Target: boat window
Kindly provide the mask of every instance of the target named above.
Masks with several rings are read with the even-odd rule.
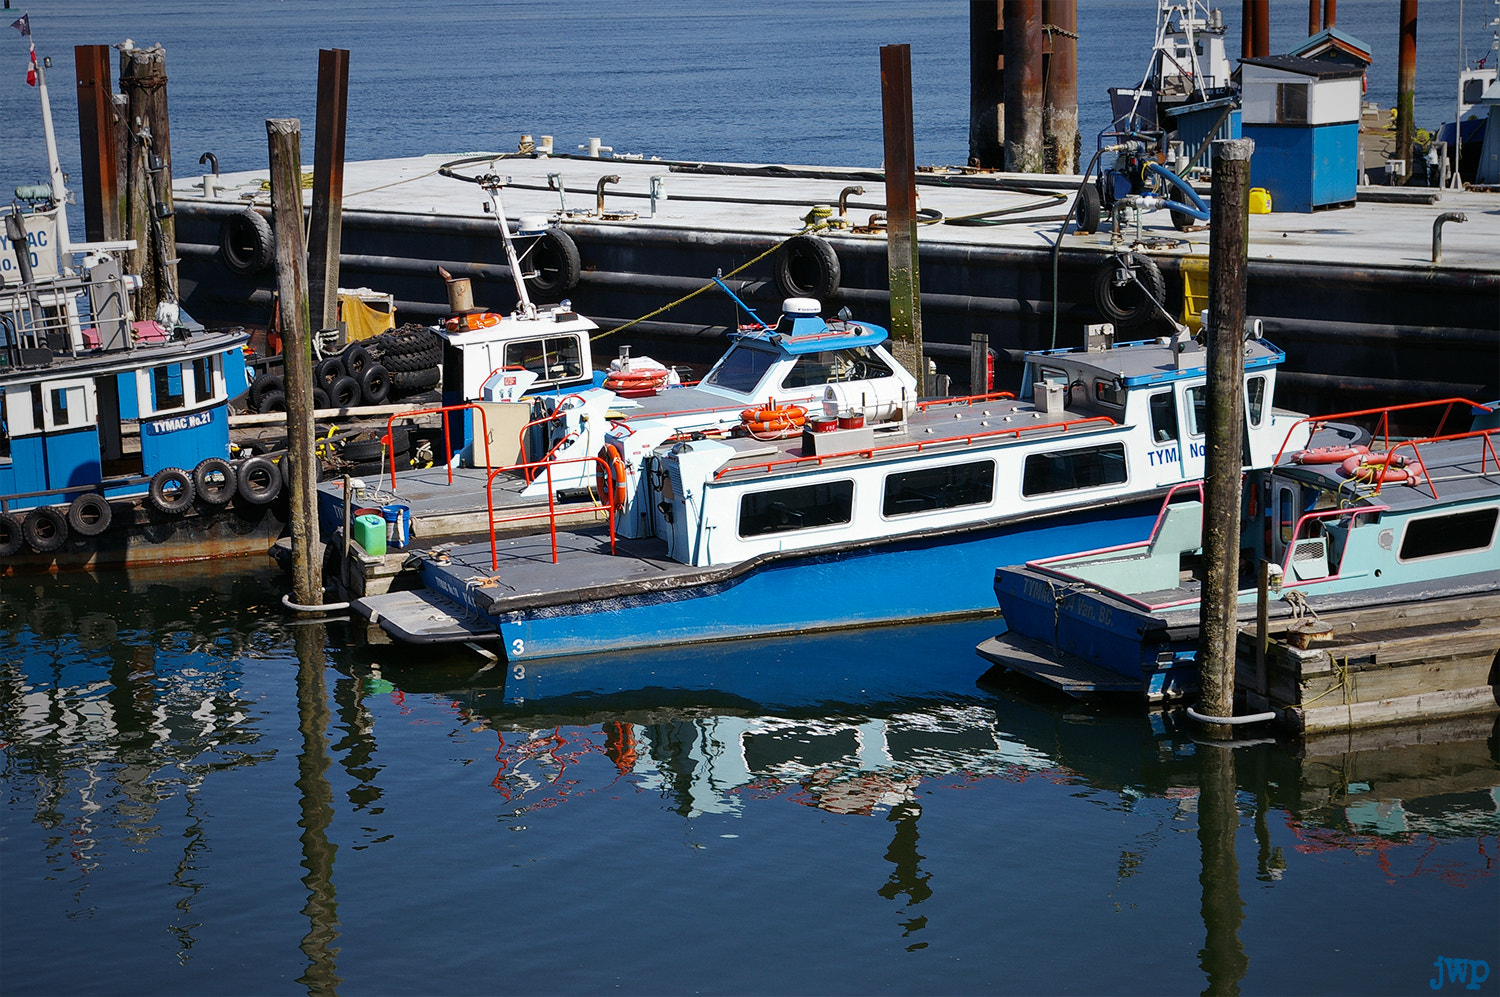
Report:
[[[215,357],[202,357],[193,361],[192,367],[195,402],[200,403],[212,400],[216,397],[214,378]]]
[[[1278,490],[1277,517],[1281,543],[1285,544],[1291,541],[1297,515],[1293,488],[1283,487]]]
[[[182,371],[181,364],[169,364],[152,368],[153,410],[157,412],[167,411],[183,407],[184,401]]]
[[[988,503],[992,500],[996,462],[988,460],[955,466],[942,466],[888,475],[885,480],[882,515],[888,517]]]
[[[1101,446],[1028,454],[1025,460],[1022,487],[1022,495],[1028,497],[1065,491],[1119,484],[1128,481],[1124,444],[1115,443]]]
[[[1187,414],[1187,431],[1190,436],[1204,436],[1204,427],[1206,420],[1206,386],[1201,386],[1186,388]]]
[[[1399,560],[1404,561],[1486,549],[1493,545],[1497,519],[1500,509],[1493,507],[1461,513],[1415,519],[1407,524],[1400,547]]]
[[[1265,410],[1266,380],[1265,376],[1252,376],[1246,382],[1247,400],[1246,414],[1250,425],[1257,427],[1261,425]]]
[[[704,379],[704,383],[717,385],[727,389],[748,394],[757,387],[767,371],[778,358],[779,354],[735,344]]]
[[[1101,403],[1117,407],[1123,407],[1126,395],[1123,385],[1117,382],[1103,379],[1096,379],[1094,387],[1094,394],[1095,400]]]
[[[51,392],[52,424],[57,427],[63,427],[68,425],[74,420],[70,418],[69,393],[68,388],[53,388]],[[77,413],[80,417],[83,413]]]
[[[504,353],[504,367],[522,367],[537,374],[540,381],[561,381],[582,376],[581,352],[578,338],[569,336],[514,342],[506,345]]]
[[[739,522],[739,537],[746,538],[782,532],[845,524],[851,520],[853,480],[841,480],[767,491],[748,493],[741,498]]]
[[[1175,396],[1171,390],[1149,396],[1151,426],[1153,441],[1158,444],[1169,442],[1177,438],[1177,422]]]
[[[862,348],[834,350],[802,355],[796,358],[795,364],[783,379],[782,388],[792,389],[837,382],[881,378],[891,376],[891,369],[869,349]]]

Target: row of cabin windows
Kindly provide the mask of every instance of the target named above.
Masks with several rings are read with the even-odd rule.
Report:
[[[1178,421],[1176,395],[1174,391],[1167,391],[1149,396],[1149,410],[1153,439],[1158,444],[1170,442],[1178,437]],[[1205,435],[1207,389],[1204,385],[1186,389],[1188,405],[1185,422],[1188,435],[1193,437]],[[1250,427],[1260,427],[1265,414],[1266,377],[1258,376],[1246,380],[1246,417]]]
[[[184,365],[179,362],[155,367],[150,370],[150,379],[152,398],[152,413],[164,413],[187,407],[189,403],[185,390]],[[215,376],[219,358],[214,356],[196,358],[188,364],[187,374],[192,390],[192,404],[199,404],[217,399]]]
[[[850,479],[748,493],[741,498],[738,535],[746,538],[783,532],[846,524],[851,522],[854,484]],[[927,512],[987,504],[994,499],[996,461],[988,460],[892,473],[885,477],[880,514],[887,519]],[[1124,444],[1116,443],[1093,447],[1027,454],[1022,477],[1022,496],[1031,497],[1125,483],[1127,478]]]
[[[540,381],[564,381],[581,377],[583,373],[580,339],[576,337],[552,337],[536,340],[515,342],[506,345],[503,364],[508,368],[520,367],[536,373]]]

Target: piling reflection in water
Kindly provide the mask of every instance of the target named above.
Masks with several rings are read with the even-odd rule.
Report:
[[[661,817],[679,824],[696,850],[742,834],[865,856],[850,899],[837,906],[844,883],[756,886],[766,870],[750,865],[741,884],[749,903],[770,906],[807,897],[875,922],[899,952],[981,953],[994,930],[957,912],[992,906],[985,891],[1076,898],[1080,915],[1094,914],[1096,881],[1039,879],[1029,866],[1071,876],[1045,856],[1114,848],[1114,896],[1148,898],[1184,856],[1177,833],[1196,831],[1201,931],[1195,969],[1205,993],[1233,993],[1279,963],[1248,913],[1265,895],[1365,867],[1381,882],[1441,891],[1484,884],[1480,893],[1438,894],[1485,906],[1495,892],[1500,775],[1494,725],[1475,721],[1293,745],[1203,746],[1168,723],[1046,699],[1023,687],[974,686],[973,624],[745,643],[653,656],[618,655],[594,663],[618,686],[571,697],[532,698],[534,683],[467,655],[400,666],[383,650],[343,651],[340,624],[300,626],[266,614],[275,586],[253,574],[195,581],[139,575],[25,581],[0,587],[0,756],[5,776],[5,960],[18,991],[56,985],[30,951],[62,951],[107,934],[127,965],[171,935],[176,967],[192,967],[205,942],[254,963],[294,923],[299,965],[280,952],[266,959],[311,994],[370,987],[370,924],[420,925],[444,889],[505,891],[505,871],[540,859],[568,839],[570,861],[552,863],[549,889],[567,890],[649,856]],[[448,833],[480,847],[455,884],[437,885],[408,857]],[[1055,827],[1044,840],[991,837],[994,828]],[[719,668],[721,687],[677,685],[678,676]],[[856,682],[829,680],[829,661],[864,665]],[[714,964],[713,948],[730,940],[710,935],[687,961]],[[483,823],[539,836],[474,837]],[[799,687],[768,683],[770,671],[807,675]],[[584,834],[620,843],[593,860]],[[1413,953],[1423,970],[1440,954],[1481,959],[1485,952]],[[245,902],[259,925],[236,944]],[[520,976],[515,989],[547,987],[549,977]],[[909,988],[925,978],[881,963]],[[464,986],[436,968],[430,988]],[[427,947],[458,944],[441,934],[422,937]],[[119,926],[125,902],[144,912]],[[158,968],[156,987],[178,979]]]

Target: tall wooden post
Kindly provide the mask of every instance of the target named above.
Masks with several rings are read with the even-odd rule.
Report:
[[[289,453],[287,457],[293,563],[293,602],[307,606],[322,604],[321,560],[316,554],[317,528],[314,441],[312,352],[305,250],[301,180],[300,121],[296,119],[266,119],[276,253],[277,283],[282,327]]]
[[[75,67],[77,83],[81,164],[81,183],[85,225],[85,238],[87,242],[116,241],[123,237],[119,180],[110,49],[108,45],[81,45],[75,47]]]
[[[1243,340],[1246,311],[1249,177],[1253,140],[1215,140],[1210,224],[1209,325],[1207,332],[1207,386],[1203,536],[1203,578],[1200,609],[1199,712],[1216,717],[1232,717],[1237,632],[1236,613],[1240,532],[1243,419]],[[1227,727],[1214,728],[1227,736]]]
[[[1400,32],[1398,58],[1396,137],[1395,158],[1405,163],[1408,181],[1412,174],[1412,149],[1415,135],[1414,110],[1416,60],[1417,0],[1400,0]]]
[[[147,317],[154,313],[158,301],[173,296],[176,287],[175,224],[172,214],[171,146],[166,89],[165,52],[159,44],[149,49],[131,48],[121,50],[121,91],[126,97],[126,128],[129,139],[128,170],[126,174],[126,194],[123,208],[125,237],[137,240],[138,246],[130,257],[130,270],[143,278],[136,313]],[[160,239],[153,238],[153,214],[160,227]],[[150,169],[154,158],[162,164],[159,170]]]
[[[345,135],[348,89],[348,50],[326,49],[319,51],[318,100],[314,160],[314,177],[309,254],[310,315],[319,330],[337,325]]]
[[[1042,173],[1042,130],[1043,108],[1042,63],[1042,0],[1007,0],[1004,6],[1004,52],[1006,69],[1004,83],[1006,132],[1004,136],[1005,168],[1008,172]]]
[[[1001,22],[1002,0],[970,0],[970,111],[969,166],[987,169],[1001,169],[1004,165],[1003,145],[1005,132],[1003,33]]]
[[[1082,142],[1077,123],[1077,0],[1043,0],[1044,61],[1043,72],[1045,103],[1043,119],[1043,172],[1057,174],[1075,174],[1079,171]]]
[[[883,45],[880,50],[883,112],[892,351],[895,358],[916,376],[919,396],[925,393],[926,367],[924,360],[919,287],[914,138],[911,87],[910,45]]]

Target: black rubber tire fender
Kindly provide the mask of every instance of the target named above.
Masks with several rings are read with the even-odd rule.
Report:
[[[96,493],[83,493],[74,498],[68,507],[66,515],[70,530],[82,536],[96,536],[106,531],[112,523],[113,510],[108,501],[102,496]]]
[[[1115,285],[1115,276],[1121,265],[1120,257],[1110,257],[1096,271],[1093,283],[1095,303],[1101,315],[1122,331],[1144,324],[1159,313],[1155,303],[1163,301],[1165,294],[1165,283],[1159,268],[1148,256],[1137,253],[1131,255],[1131,269],[1141,286],[1132,281],[1120,286]]]
[[[327,392],[332,403],[332,407],[343,409],[358,405],[362,396],[361,384],[353,377],[345,375],[339,378],[328,387]]]
[[[226,504],[236,495],[237,485],[234,466],[227,460],[220,457],[209,457],[200,462],[193,471],[193,482],[199,498],[206,504],[212,506],[221,506]]]
[[[339,356],[331,356],[318,361],[314,368],[316,385],[328,388],[339,378],[347,375],[347,371],[343,362]]]
[[[387,355],[381,363],[391,372],[410,372],[422,370],[437,366],[441,360],[442,352],[440,348],[436,347],[413,353],[396,353]]]
[[[68,524],[65,514],[57,508],[49,506],[41,506],[29,511],[22,522],[22,532],[27,544],[38,552],[44,553],[56,550],[66,541],[68,533]]]
[[[0,513],[0,559],[12,556],[19,552],[25,543],[21,519],[10,513]]]
[[[282,390],[266,392],[256,406],[256,412],[263,414],[286,411],[285,395]]]
[[[538,237],[523,265],[528,266],[533,273],[526,281],[539,300],[552,301],[559,300],[577,286],[581,273],[581,258],[576,243],[567,233],[557,228],[549,228]]]
[[[841,279],[841,267],[836,251],[826,240],[812,235],[804,234],[795,236],[786,241],[775,256],[773,271],[776,285],[783,297],[802,297],[813,298],[825,304],[837,293]]]
[[[1085,234],[1095,234],[1099,229],[1102,217],[1101,201],[1098,188],[1093,181],[1085,181],[1079,188],[1075,203],[1075,220],[1078,232]]]
[[[398,393],[408,394],[428,389],[437,386],[441,379],[441,373],[437,368],[429,367],[419,371],[398,373],[392,372],[391,377],[393,390]]]
[[[388,357],[394,354],[423,353],[434,348],[441,348],[441,338],[435,330],[427,327],[410,325],[392,332],[385,333],[369,342],[374,343],[379,340],[379,348],[383,357]]]
[[[260,411],[259,406],[263,398],[272,391],[285,393],[284,379],[281,375],[269,372],[264,372],[255,378],[249,389],[249,408]]]
[[[236,469],[238,497],[249,504],[258,506],[269,504],[281,492],[283,477],[279,467],[270,458],[263,456],[254,456],[242,461]]]
[[[384,365],[377,363],[372,363],[363,369],[358,378],[363,404],[370,405],[381,405],[388,399],[392,388],[391,375]]]
[[[358,379],[365,368],[374,362],[372,355],[364,346],[356,343],[348,346],[340,356],[348,375]]]
[[[246,208],[225,218],[220,227],[220,259],[231,272],[244,276],[252,276],[265,270],[274,259],[275,245],[271,226],[267,219],[253,209]]]
[[[169,467],[158,471],[152,478],[147,495],[149,503],[160,512],[170,514],[179,514],[186,511],[193,503],[196,493],[192,475],[184,469]]]
[[[322,387],[315,386],[312,391],[312,401],[314,409],[329,409],[334,407],[328,392]]]

